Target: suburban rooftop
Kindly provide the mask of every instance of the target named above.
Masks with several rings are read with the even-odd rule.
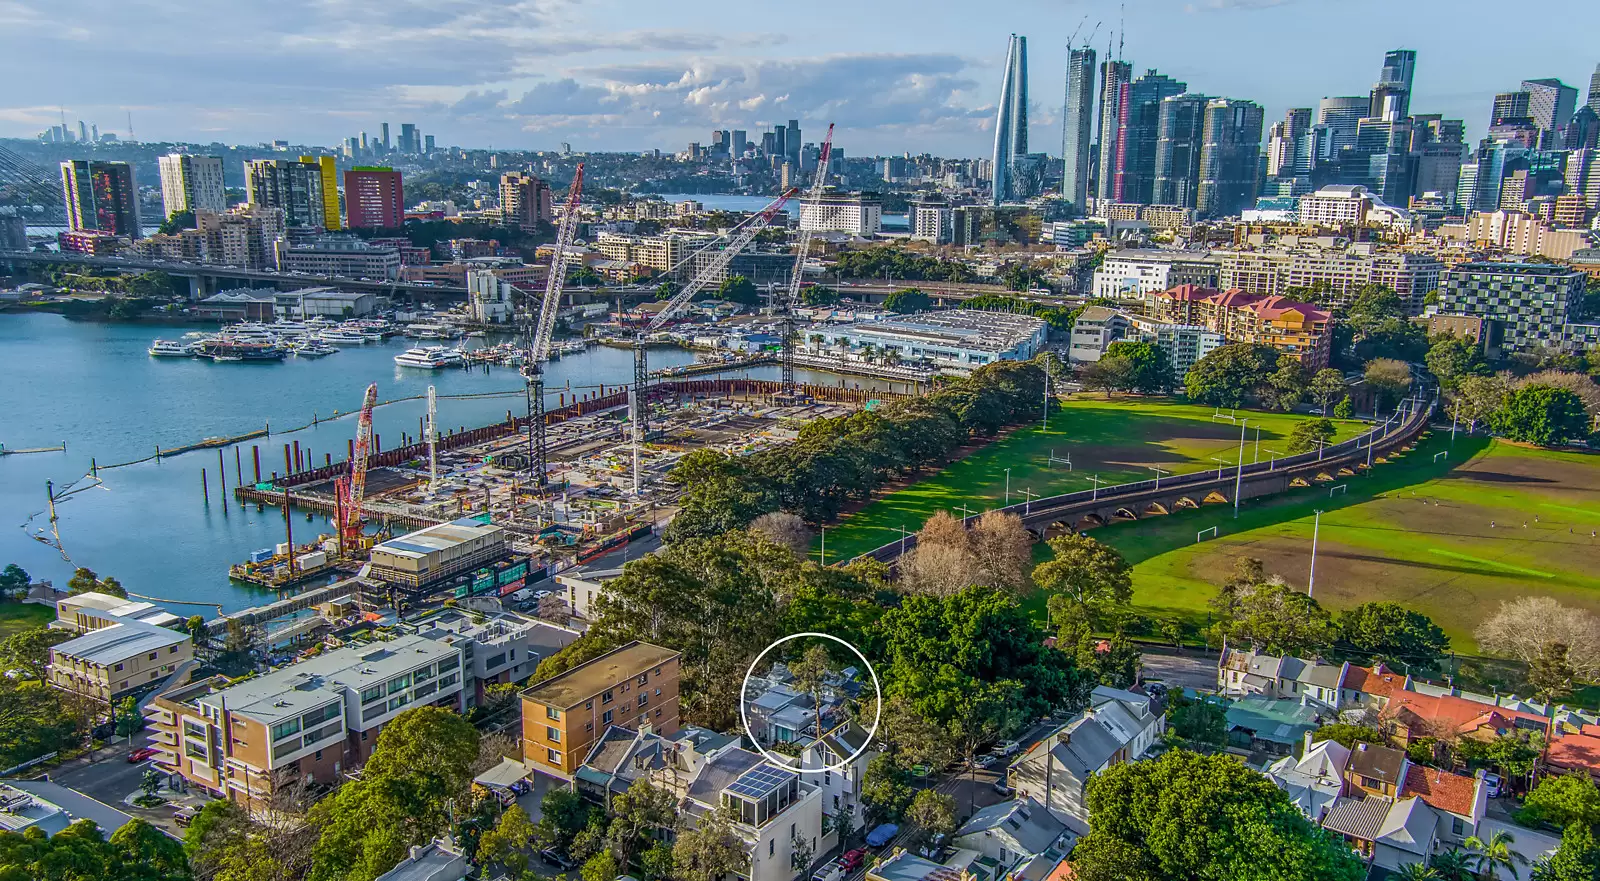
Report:
[[[607,687],[678,658],[679,652],[646,643],[635,641],[575,667],[554,677],[532,685],[521,693],[524,698],[549,706],[560,708],[568,708],[601,692]]]

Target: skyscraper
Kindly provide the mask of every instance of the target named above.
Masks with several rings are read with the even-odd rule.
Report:
[[[993,161],[992,204],[998,205],[1013,199],[1015,187],[1014,176],[1016,160],[1027,154],[1027,107],[1028,101],[1027,76],[1026,38],[1012,33],[1009,42],[997,112]]]
[[[797,119],[789,119],[783,143],[786,159],[794,169],[798,169],[800,164],[800,155],[802,144],[802,132]]]
[[[1112,197],[1115,201],[1139,204],[1151,204],[1156,174],[1155,157],[1159,135],[1159,119],[1162,100],[1186,92],[1186,83],[1174,80],[1151,69],[1145,75],[1120,87],[1118,97],[1118,126]]]
[[[420,145],[415,124],[402,123],[399,138],[399,151],[406,154],[415,154],[420,152]]]
[[[1379,81],[1387,83],[1398,83],[1404,85],[1408,91],[1413,87],[1416,54],[1415,50],[1398,49],[1386,53]]]
[[[1368,116],[1383,119],[1400,119],[1409,115],[1409,105],[1413,84],[1416,59],[1416,51],[1400,49],[1386,52],[1379,79],[1370,94]]]
[[[60,163],[66,212],[69,230],[76,232],[100,232],[132,238],[141,237],[137,192],[131,167],[127,162],[88,160],[68,160]]]
[[[400,229],[404,224],[403,191],[401,173],[387,167],[357,166],[346,171],[344,175],[344,189],[348,227],[355,228]]]
[[[1264,122],[1264,109],[1254,102],[1240,99],[1217,98],[1211,100],[1205,107],[1196,208],[1200,214],[1212,217],[1237,215],[1245,208],[1252,207],[1256,199],[1260,149]]]
[[[1098,199],[1111,200],[1114,190],[1114,176],[1119,124],[1119,111],[1121,88],[1131,80],[1132,64],[1124,61],[1107,59],[1101,66],[1101,77],[1098,167],[1095,190]]]
[[[1153,204],[1170,205],[1188,208],[1195,207],[1198,192],[1199,156],[1204,127],[1205,109],[1211,99],[1204,95],[1189,93],[1166,98],[1161,104],[1155,165],[1156,180],[1153,195]]]
[[[1595,71],[1591,76],[1586,105],[1600,114],[1600,64],[1597,64]]]
[[[1320,162],[1337,162],[1345,148],[1354,146],[1359,120],[1369,114],[1370,98],[1357,96],[1325,97],[1319,101],[1317,123],[1326,128],[1316,159]]]
[[[1571,119],[1576,106],[1578,94],[1577,89],[1566,85],[1558,79],[1546,78],[1521,82],[1521,89],[1529,95],[1528,110],[1541,132],[1560,132]]]
[[[525,231],[535,231],[540,222],[550,223],[553,218],[553,198],[551,189],[547,182],[526,172],[508,172],[502,175],[500,185],[500,195],[503,224],[517,227]]]
[[[1303,152],[1301,146],[1310,133],[1312,108],[1292,108],[1287,111],[1283,120],[1273,124],[1269,133],[1267,157],[1267,176],[1275,178],[1309,174],[1309,168],[1302,168]]]
[[[390,152],[390,142],[389,123],[385,122],[380,124],[381,128],[380,144],[383,152],[386,153]]]
[[[747,134],[745,130],[732,130],[732,157],[735,159],[742,157],[748,147]]]
[[[178,212],[204,210],[219,213],[227,210],[222,162],[218,157],[174,153],[162,156],[158,160],[165,216],[170,217]]]
[[[322,169],[318,163],[286,159],[256,159],[244,161],[247,198],[251,208],[283,210],[285,227],[326,229],[326,218]]]
[[[321,226],[327,230],[337,230],[342,228],[342,217],[340,209],[336,160],[333,156],[314,156],[304,155],[299,157],[300,161],[317,168],[320,179],[320,192],[323,216]]]
[[[1093,121],[1095,73],[1095,51],[1087,46],[1070,50],[1066,78],[1066,90],[1063,117],[1063,143],[1064,171],[1062,192],[1080,212],[1085,208],[1088,192]]]

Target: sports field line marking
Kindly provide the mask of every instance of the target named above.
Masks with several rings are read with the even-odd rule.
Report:
[[[1577,514],[1588,517],[1600,518],[1600,511],[1590,509],[1546,503],[1541,503],[1540,507],[1549,509],[1562,511]]]
[[[1522,567],[1437,548],[1429,548],[1430,553],[1450,558],[1473,563],[1522,575],[1545,578],[1556,578],[1555,574],[1529,568]]]

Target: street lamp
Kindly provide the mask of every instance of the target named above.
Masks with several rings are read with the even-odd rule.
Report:
[[[1248,420],[1241,420],[1241,434],[1236,471],[1236,480],[1234,504],[1234,517],[1237,518],[1239,514],[1239,499],[1242,488],[1242,459]]]
[[[1092,500],[1097,500],[1098,492],[1098,488],[1101,482],[1097,475],[1092,475],[1090,479],[1094,482],[1094,488],[1092,494]]]
[[[1316,553],[1320,527],[1320,516],[1323,511],[1319,509],[1315,511],[1313,540],[1311,552],[1310,569],[1308,583],[1308,597],[1313,595],[1314,587]]]
[[[1031,513],[1031,499],[1039,495],[1025,488],[1018,491],[1019,493],[1025,496],[1025,516]]]
[[[1163,470],[1155,466],[1145,466],[1148,468],[1156,472],[1155,487],[1159,491],[1159,485],[1160,477],[1163,473],[1172,474],[1173,472]]]

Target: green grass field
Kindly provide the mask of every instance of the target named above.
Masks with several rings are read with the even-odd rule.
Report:
[[[1040,498],[1092,487],[1092,475],[1106,484],[1154,478],[1153,465],[1173,474],[1218,467],[1213,456],[1235,462],[1239,453],[1240,426],[1225,420],[1213,420],[1213,409],[1159,399],[1114,399],[1080,396],[1067,401],[1051,418],[1048,431],[1036,425],[1021,429],[958,460],[936,474],[877,499],[826,531],[826,555],[830,562],[852,557],[900,538],[902,528],[915,532],[936,510],[959,511],[964,504],[971,513],[1004,505],[1008,468],[1012,503],[1023,502],[1025,490]],[[1304,415],[1239,411],[1239,418],[1247,420],[1244,462],[1267,461],[1275,449],[1281,454],[1293,425],[1308,418]],[[1358,434],[1365,427],[1358,421],[1337,421],[1339,441]],[[1048,463],[1051,454],[1071,458],[1072,468]],[[820,537],[813,550],[821,549]]]
[[[1092,535],[1116,548],[1134,564],[1135,605],[1140,613],[1161,618],[1180,617],[1204,625],[1209,601],[1240,556],[1257,557],[1292,586],[1307,586],[1315,509],[1323,510],[1318,538],[1315,595],[1327,608],[1339,609],[1372,600],[1394,601],[1428,615],[1448,633],[1458,653],[1476,652],[1471,630],[1506,598],[1543,595],[1600,612],[1600,475],[1600,456],[1530,449],[1492,440],[1436,432],[1413,451],[1375,468],[1371,475],[1338,479],[1345,491],[1319,485],[1248,504],[1237,521],[1225,505],[1099,528]],[[1196,543],[1197,531],[1216,525],[1219,536]]]
[[[0,604],[0,640],[17,632],[46,625],[55,618],[55,610],[47,606],[31,603],[9,603]]]

